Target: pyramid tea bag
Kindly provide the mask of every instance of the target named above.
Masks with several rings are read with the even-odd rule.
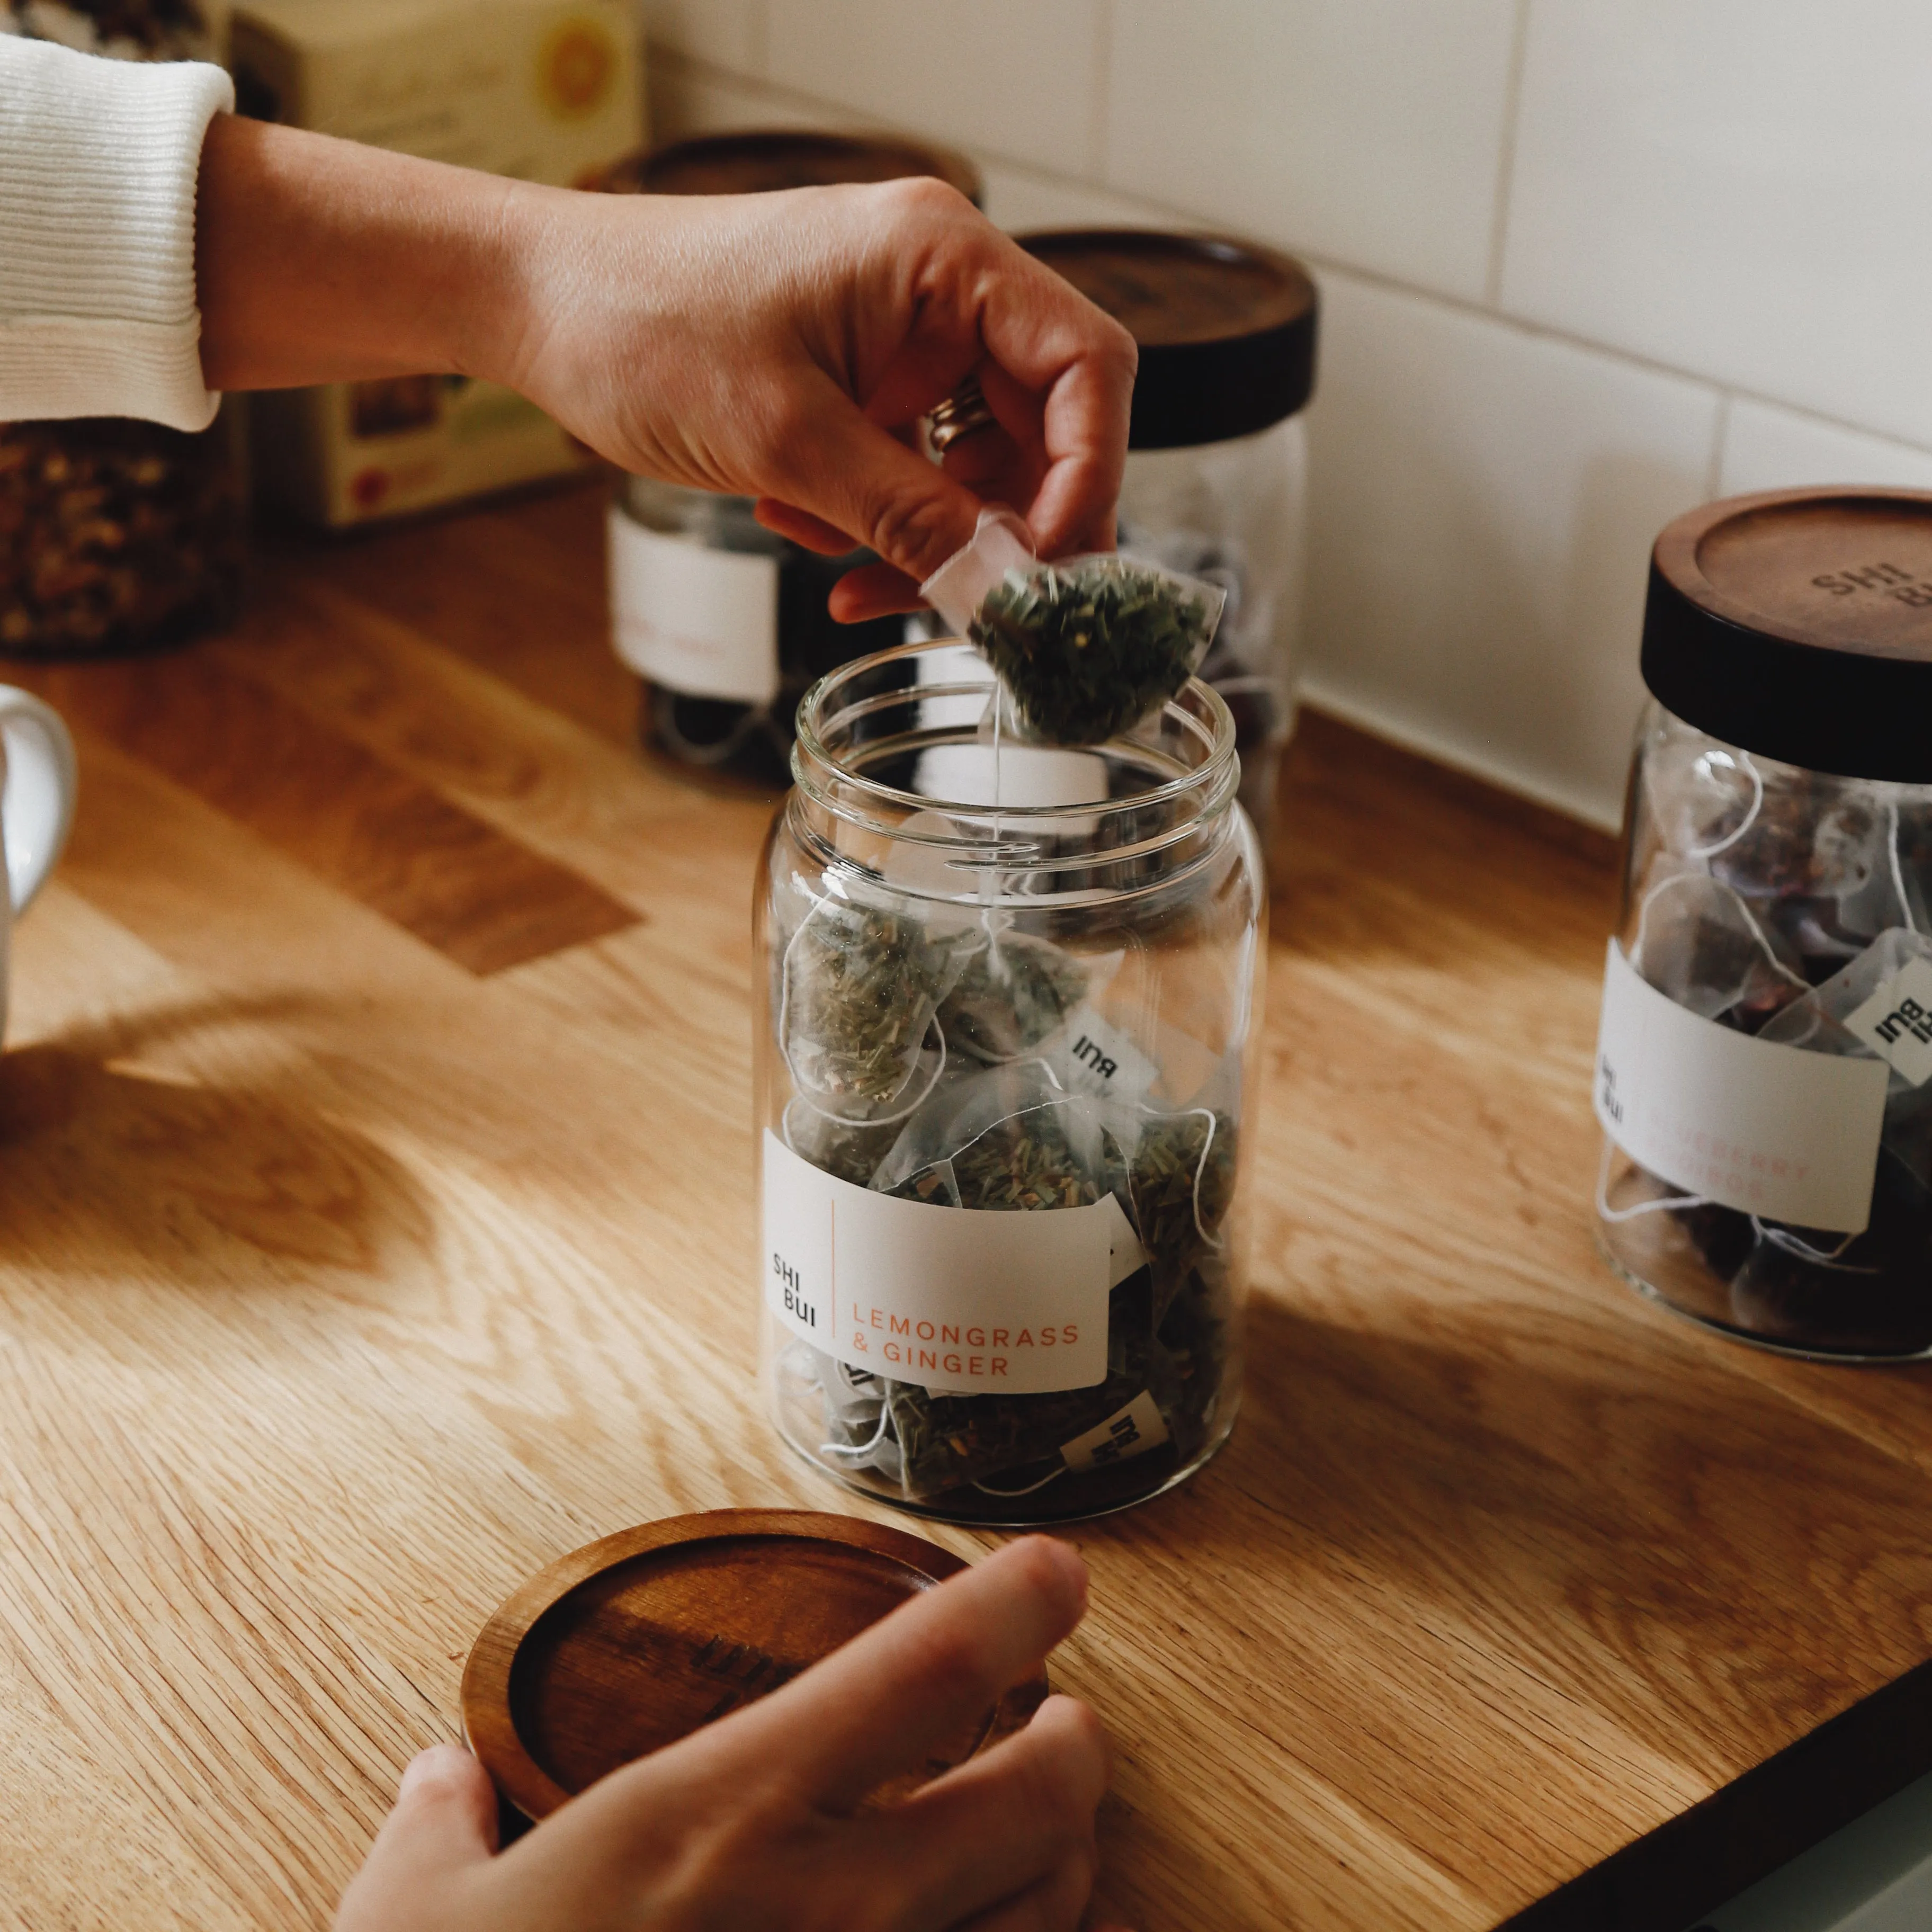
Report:
[[[1022,742],[1073,746],[1100,744],[1144,722],[1179,692],[1205,657],[1227,598],[1224,587],[1117,553],[1089,554],[1044,562],[1033,555],[1023,523],[1009,512],[982,512],[974,539],[922,585],[922,595],[992,664],[1003,688],[1004,715]]]
[[[777,1006],[781,1046],[798,1090],[843,1120],[874,1120],[905,1095],[932,1042],[933,1016],[964,964],[970,935],[958,924],[937,928],[909,910],[828,896],[814,900],[777,958]]]

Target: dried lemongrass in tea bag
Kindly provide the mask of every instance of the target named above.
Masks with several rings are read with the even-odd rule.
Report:
[[[800,1092],[842,1120],[866,1123],[899,1103],[911,1089],[928,1049],[944,1045],[928,1038],[939,1004],[962,965],[970,940],[967,930],[940,928],[912,912],[828,896],[815,898],[779,956],[778,1037],[788,1069]]]
[[[1088,962],[1042,938],[1006,929],[989,918],[984,944],[973,952],[938,1011],[950,1049],[993,1064],[1014,1060],[1033,1051],[1058,1030],[1089,996],[1095,980],[1118,962],[1118,954],[1099,963],[1099,974]]]
[[[1009,511],[982,512],[974,539],[922,585],[922,594],[992,664],[1002,686],[1002,718],[1022,742],[1072,746],[1100,744],[1144,722],[1178,692],[1206,656],[1226,599],[1225,588],[1117,553],[1088,554],[1045,563],[1033,556],[1023,524]]]

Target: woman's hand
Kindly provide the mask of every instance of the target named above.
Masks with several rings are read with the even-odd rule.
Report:
[[[868,1791],[922,1762],[931,1747],[1030,1676],[1084,1614],[1087,1578],[1069,1547],[1037,1536],[1022,1540],[905,1606],[777,1693],[680,1743],[610,1774],[501,1854],[495,1853],[495,1798],[488,1778],[468,1754],[448,1745],[423,1754],[406,1770],[396,1807],[341,1904],[336,1932],[1074,1932],[1082,1922],[1096,1866],[1093,1817],[1108,1778],[1108,1748],[1094,1714],[1071,1698],[1049,1698],[1024,1730],[886,1809],[859,1809]]]
[[[675,482],[754,497],[770,526],[830,554],[868,544],[887,562],[845,579],[833,608],[848,620],[916,604],[916,584],[970,537],[982,499],[1021,510],[1042,555],[1111,544],[1136,354],[1127,332],[982,219],[956,191],[930,179],[722,197],[600,196],[536,188],[284,129],[218,117],[203,149],[197,246],[205,372],[212,387],[249,388],[416,372],[471,374],[515,387],[621,467]],[[914,424],[973,373],[998,425],[955,445],[941,470],[909,447]]]

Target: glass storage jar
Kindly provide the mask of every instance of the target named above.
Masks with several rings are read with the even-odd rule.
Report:
[[[793,788],[775,824],[760,870],[754,923],[769,993],[757,1054],[764,1376],[776,1426],[806,1458],[857,1490],[935,1516],[1008,1524],[1067,1520],[1123,1507],[1181,1480],[1226,1440],[1239,1399],[1245,1278],[1242,1169],[1252,1123],[1267,905],[1257,843],[1238,802],[1234,723],[1224,701],[1197,680],[1141,732],[1086,751],[998,745],[982,727],[992,688],[986,666],[954,644],[908,644],[842,668],[812,688],[800,710]]]
[[[1640,726],[1627,804],[1622,910],[1608,958],[1594,1101],[1606,1136],[1598,1205],[1601,1244],[1619,1271],[1672,1309],[1733,1336],[1791,1353],[1845,1360],[1889,1360],[1932,1354],[1932,494],[1834,489],[1775,493],[1708,506],[1669,526],[1654,554],[1642,664],[1653,699]]]
[[[1232,238],[1134,230],[1069,230],[1022,235],[1020,242],[1131,330],[1141,350],[1118,524],[1120,548],[1225,586],[1228,598],[1214,646],[1199,674],[1226,698],[1236,719],[1243,803],[1270,848],[1281,752],[1292,730],[1305,574],[1307,453],[1302,412],[1312,394],[1319,313],[1315,285],[1298,262],[1262,246]]]
[[[826,558],[765,530],[755,521],[752,501],[630,478],[609,515],[613,639],[618,654],[644,682],[640,735],[645,744],[681,763],[773,784],[784,782],[797,703],[809,684],[836,665],[900,640],[904,621],[896,616],[849,626],[833,622],[826,608],[830,589],[847,571],[873,560],[868,550]],[[618,166],[602,184],[608,192],[735,194],[928,175],[948,182],[977,203],[982,191],[976,166],[956,152],[892,136],[784,130],[752,130],[682,140]]]

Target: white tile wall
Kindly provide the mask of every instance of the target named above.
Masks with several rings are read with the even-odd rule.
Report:
[[[968,147],[986,170],[990,213],[1008,227],[1118,223],[1232,228],[1309,256],[1328,291],[1313,442],[1310,695],[1381,730],[1591,818],[1614,818],[1633,709],[1646,551],[1661,522],[1708,494],[1809,481],[1932,482],[1932,256],[1921,236],[1932,190],[1932,0],[640,0],[658,51],[652,98],[661,134],[771,122],[896,124]]]
[[[1324,277],[1324,365],[1310,425],[1312,500],[1309,694],[1468,767],[1509,770],[1522,789],[1594,821],[1615,824],[1620,808],[1630,734],[1642,696],[1635,667],[1650,544],[1660,524],[1705,498],[1718,427],[1719,397],[1711,386],[1629,364],[1431,300],[1331,273]]]
[[[766,78],[884,118],[919,127],[941,140],[972,144],[1012,159],[1078,176],[1093,164],[1098,125],[1097,80],[1103,0],[768,0]]]
[[[1510,312],[1875,429],[1932,442],[1925,316],[1932,309],[1932,253],[1920,245],[1932,184],[1932,7],[1918,0],[1532,0],[1502,280],[1502,303]]]
[[[1517,0],[1114,0],[1106,128],[1106,179],[1110,186],[1181,206],[1202,219],[1427,287],[1480,299],[1486,283],[1508,106]]]
[[[1720,494],[1849,482],[1932,490],[1932,453],[1775,406],[1740,398],[1730,406],[1718,482]]]

